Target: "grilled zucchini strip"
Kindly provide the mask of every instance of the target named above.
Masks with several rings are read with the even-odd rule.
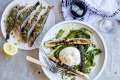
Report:
[[[89,77],[90,76],[84,73],[74,69],[67,65],[61,62],[60,60],[49,54],[46,56],[52,61],[59,67],[65,70],[77,75],[82,76],[88,79]]]
[[[60,40],[50,41],[46,41],[45,44],[46,47],[54,47],[59,45],[70,44],[92,44],[92,40],[91,39],[79,38],[75,38],[71,39],[66,39]]]

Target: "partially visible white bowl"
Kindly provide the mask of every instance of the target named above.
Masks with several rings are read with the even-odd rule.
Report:
[[[38,1],[41,2],[39,3],[43,5],[41,6],[46,6],[47,8],[48,5],[44,0],[15,0],[11,2],[5,9],[2,15],[1,22],[1,30],[4,37],[5,39],[6,37],[6,25],[5,21],[7,20],[7,14],[8,16],[11,10],[14,6],[19,4],[22,5],[26,5],[26,8],[25,9],[36,4]],[[6,41],[13,43],[17,43],[17,45],[16,45],[19,49],[28,50],[32,50],[38,48],[38,46],[36,45],[31,46],[33,47],[29,47],[27,43],[19,43],[18,40],[20,37],[20,36],[16,34],[15,38],[16,37],[15,39],[13,35],[10,35],[10,39]],[[53,11],[50,12],[45,25],[42,33],[46,33],[46,30],[50,29],[55,23],[55,19]],[[36,39],[39,40],[43,37],[43,34],[42,34]],[[41,14],[43,14],[46,10],[45,9],[41,11]]]
[[[84,27],[92,31],[94,33],[92,34],[91,35],[91,36],[93,40],[93,41],[97,46],[97,47],[101,49],[102,53],[95,57],[96,66],[92,68],[92,71],[91,71],[89,80],[95,80],[100,76],[104,69],[107,61],[107,48],[104,40],[100,33],[95,29],[94,28],[94,27],[84,22],[72,20],[70,21],[64,21],[57,24],[48,31],[44,37],[41,44],[42,44],[43,47],[46,52],[46,53],[50,53],[52,51],[49,49],[44,47],[44,42],[51,39],[52,38],[54,38],[56,33],[61,29],[65,29],[67,30],[71,28],[78,29],[80,27]],[[47,69],[43,67],[42,68],[44,72],[50,80],[62,80],[61,76],[58,72],[58,74],[54,74],[50,71]],[[40,61],[44,62],[48,63],[47,62],[41,52],[41,54],[40,54],[39,52],[39,57]],[[77,79],[75,80],[86,80],[81,78],[82,77],[77,77]],[[72,79],[67,79],[70,80]]]

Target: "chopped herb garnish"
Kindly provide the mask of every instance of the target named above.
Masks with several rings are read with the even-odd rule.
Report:
[[[56,39],[58,39],[63,35],[65,31],[61,29],[58,33],[56,37]]]
[[[90,39],[90,36],[84,28],[82,28],[78,30],[70,30],[70,32],[66,38],[75,38],[79,36],[83,38],[87,38]]]
[[[71,80],[76,80],[76,79],[75,75]]]
[[[13,32],[11,32],[11,35],[13,35]]]
[[[96,48],[96,45],[94,44],[92,44],[92,47]]]
[[[17,45],[17,43],[13,43],[16,45]]]

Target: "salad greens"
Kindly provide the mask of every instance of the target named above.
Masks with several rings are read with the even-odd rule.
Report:
[[[84,28],[82,28],[78,30],[70,30],[70,32],[66,38],[75,38],[79,36],[83,37],[81,38],[86,38],[90,39],[90,36],[87,32],[88,30]]]
[[[56,37],[56,39],[58,39],[63,35],[65,31],[61,29],[58,33]]]
[[[94,49],[92,50],[91,50],[87,52],[86,51],[85,57],[86,55],[86,60],[85,71],[86,73],[90,73],[91,69],[92,66],[93,68],[96,64],[94,61],[95,56],[99,54],[101,52],[100,49]]]
[[[59,54],[61,51],[62,50],[67,47],[72,47],[70,46],[75,47],[80,50],[81,54],[81,63],[78,65],[70,66],[74,69],[80,71],[84,73],[90,74],[89,73],[91,72],[91,68],[95,66],[96,64],[94,60],[95,56],[96,56],[101,53],[101,50],[95,47],[97,46],[94,44],[87,44],[81,45],[77,44],[79,45],[73,45],[75,44],[71,45],[65,44],[66,45],[62,45],[56,49],[54,48],[52,49],[55,49],[54,54],[53,52],[55,58],[56,56],[57,60],[59,58]],[[80,28],[82,29],[74,30],[70,30],[70,32],[65,38],[65,39],[72,38],[84,38],[89,39],[91,38],[90,33],[93,33],[85,28]],[[70,71],[64,71],[63,73],[62,71],[62,76],[75,76],[74,74],[69,72]],[[64,36],[64,33],[65,31],[61,29],[58,33],[56,37],[56,39],[59,39],[63,34]],[[74,77],[70,80],[76,80],[76,78]],[[92,48],[90,51],[89,48],[92,47]]]
[[[86,64],[85,61],[86,63],[85,57],[86,59],[85,54],[89,48],[90,46],[90,44],[85,44],[87,45],[77,45],[79,50],[80,50],[81,54],[81,67],[80,68],[82,69],[79,69],[83,72],[87,72],[87,73],[91,71],[92,70],[88,68],[92,66],[90,66],[86,68],[86,66],[85,68]],[[82,28],[78,30],[71,30],[68,36],[66,37],[69,38],[80,38],[78,37],[90,39],[90,36],[87,32],[88,30],[84,28]],[[90,32],[90,31],[89,30],[89,32]],[[82,48],[81,49],[81,47],[82,47]]]

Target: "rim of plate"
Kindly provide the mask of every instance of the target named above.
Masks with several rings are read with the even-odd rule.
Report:
[[[55,28],[58,26],[63,25],[61,24],[66,24],[72,22],[73,23],[77,23],[85,25],[95,31],[99,37],[100,37],[104,47],[105,52],[104,55],[105,53],[105,58],[103,64],[103,65],[99,73],[98,74],[93,80],[96,80],[102,73],[106,65],[107,59],[107,49],[106,44],[103,37],[102,36],[94,27],[91,27],[93,26],[85,22],[73,20],[68,20],[70,21],[63,21],[59,23],[58,23],[51,28],[45,35],[43,38],[41,43],[43,43],[43,41],[46,36],[47,35]],[[42,67],[43,70],[46,75],[45,68],[43,67]],[[39,54],[39,60],[42,60],[40,59],[41,55],[39,52]],[[46,76],[50,79],[51,79],[51,77],[47,75]]]
[[[1,22],[1,26],[5,23],[3,23],[4,21],[4,15],[8,7],[12,5],[14,3],[20,1],[18,0],[14,0],[12,1],[7,5],[2,14],[1,20],[0,24]],[[53,10],[51,10],[52,15],[53,13],[53,19],[54,17],[53,21],[55,26],[55,16]],[[2,27],[1,27],[1,31],[4,38],[5,38],[4,31],[3,33]],[[48,7],[49,4],[45,1],[44,0],[41,1],[44,1],[45,5],[46,3]],[[37,48],[33,48],[33,49],[24,49],[26,50],[33,50]],[[21,48],[17,47],[20,49],[25,50],[22,48]],[[25,0],[20,0],[23,1]],[[38,0],[39,1],[40,1],[42,0]],[[7,41],[8,43],[8,40]]]

